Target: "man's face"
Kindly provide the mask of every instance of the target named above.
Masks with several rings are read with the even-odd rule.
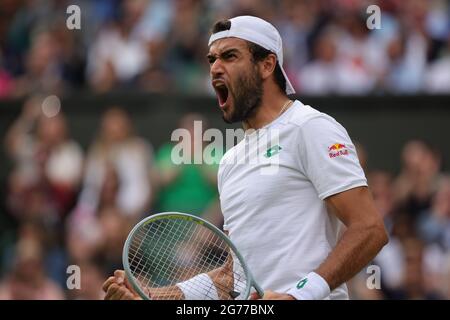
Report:
[[[216,41],[211,45],[207,57],[210,64],[210,72],[212,83],[218,98],[219,105],[223,113],[223,118],[226,122],[231,123],[244,121],[254,113],[261,103],[263,91],[262,80],[256,63],[254,63],[246,41],[236,38],[225,38]]]

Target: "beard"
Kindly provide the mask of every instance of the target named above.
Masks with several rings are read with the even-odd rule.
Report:
[[[234,102],[234,107],[230,115],[223,114],[223,120],[227,123],[232,124],[230,123],[242,122],[246,120],[254,114],[255,114],[261,103],[263,94],[263,80],[258,71],[255,65],[255,68],[244,74],[239,75],[232,87],[229,88],[229,93],[232,97]]]

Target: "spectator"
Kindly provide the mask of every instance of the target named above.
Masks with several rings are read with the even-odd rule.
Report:
[[[67,223],[67,246],[70,256],[74,263],[83,263],[98,260],[102,256],[110,257],[114,259],[121,256],[119,251],[122,245],[118,242],[125,240],[124,233],[130,230],[134,219],[127,219],[122,212],[117,209],[117,198],[119,187],[119,182],[117,174],[113,166],[107,164],[105,170],[105,175],[99,197],[99,201],[96,215],[85,215],[75,213]],[[106,248],[111,248],[116,255],[110,253]],[[120,225],[125,231],[116,230]],[[113,262],[117,265],[117,260]],[[121,222],[118,224],[113,222]]]
[[[425,77],[425,85],[426,91],[433,94],[440,93],[446,93],[450,92],[450,31],[449,34],[446,47],[442,51],[441,56],[435,61],[428,66]]]
[[[6,276],[0,284],[0,299],[27,300],[59,300],[65,298],[63,291],[58,285],[47,277],[45,273],[43,261],[43,253],[40,244],[30,240],[24,240],[18,242],[14,261],[10,273]]]
[[[118,179],[117,194],[114,200],[116,207],[125,215],[136,218],[143,214],[148,208],[150,204],[152,190],[149,177],[152,165],[152,146],[135,134],[130,117],[121,107],[112,107],[102,116],[100,132],[90,148],[87,158],[86,170],[81,194],[75,214],[97,215],[101,201],[102,191],[107,175],[106,169],[112,167]]]
[[[330,30],[323,31],[314,45],[313,56],[314,56],[313,60],[302,67],[298,76],[299,89],[306,94],[335,93],[338,91],[338,81],[336,81],[341,66],[338,60],[336,42],[338,41],[336,38],[337,34],[333,30],[329,29]]]
[[[437,190],[432,199],[430,208],[423,211],[418,219],[417,224],[418,231],[422,239],[428,243],[437,243],[441,247],[447,251],[450,251],[450,177],[443,177],[439,182]]]
[[[52,1],[6,4],[0,27],[0,55],[5,61],[0,63],[0,96],[23,95],[37,90],[62,94],[85,86],[100,92],[109,92],[118,88],[137,88],[152,92],[185,92],[204,93],[209,91],[206,82],[208,72],[204,58],[205,44],[211,21],[246,14],[259,16],[270,21],[279,28],[285,40],[285,71],[303,81],[297,85],[300,93],[326,94],[407,93],[421,92],[442,93],[449,92],[446,79],[447,54],[440,50],[450,31],[448,2],[440,0],[427,1],[423,0],[411,1],[402,5],[397,1],[375,1],[383,13],[381,30],[369,30],[366,25],[367,15],[367,3],[359,1],[304,1],[285,0],[277,2],[270,0],[217,0],[212,2],[200,0],[104,0],[95,2],[79,0],[78,4],[83,12],[83,29],[71,33],[62,25],[66,2]],[[333,74],[336,85],[330,91],[329,84],[317,85],[316,76],[325,74],[327,70],[320,69],[327,51],[334,51],[338,72]],[[327,29],[336,29],[336,44],[332,45],[321,36]],[[306,80],[299,75],[305,66],[312,67],[312,76]]]
[[[380,170],[376,170],[368,173],[368,180],[369,184],[374,200],[376,206],[381,215],[383,216],[385,224],[388,230],[392,229],[393,223],[394,205],[393,192],[393,179],[392,175],[388,172]]]
[[[380,43],[366,26],[366,16],[358,12],[345,12],[336,20],[341,31],[339,35],[334,36],[336,43],[337,56],[339,60],[340,67],[337,82],[340,83],[338,87],[338,93],[343,94],[363,94],[373,91],[380,75],[380,70],[379,66],[383,58],[383,50],[380,50]]]
[[[63,78],[61,61],[59,55],[59,45],[55,38],[53,33],[49,31],[45,31],[36,35],[32,40],[30,51],[27,52],[25,62],[25,73],[18,78],[17,79],[15,85],[15,95],[22,96],[38,92],[49,93],[57,93],[59,94],[63,92]]]
[[[61,112],[53,117],[48,117],[42,113],[42,98],[34,97],[26,101],[20,117],[13,123],[6,136],[6,148],[9,155],[16,165],[10,180],[11,192],[10,204],[13,204],[12,210],[20,219],[20,215],[26,214],[25,210],[19,208],[26,203],[15,199],[28,195],[34,197],[33,191],[37,191],[42,200],[48,202],[48,206],[53,208],[57,215],[54,219],[58,220],[64,217],[75,199],[80,181],[83,162],[83,153],[78,144],[70,138],[65,118]]]
[[[187,153],[185,157],[189,159],[191,163],[175,164],[172,158],[172,150],[175,144],[167,143],[160,148],[156,156],[156,165],[158,169],[160,186],[159,195],[155,205],[156,211],[160,212],[171,211],[176,211],[189,213],[197,215],[202,215],[214,202],[217,198],[216,175],[221,154],[217,154],[213,155],[213,159],[203,159],[203,147],[196,145],[199,138],[203,142],[203,132],[196,132],[194,129],[194,121],[198,121],[197,124],[201,123],[203,129],[205,131],[206,121],[201,115],[195,114],[187,114],[181,118],[179,128],[188,131],[190,140],[189,143],[182,141],[183,145],[189,145],[191,149],[182,151]],[[195,164],[193,160],[197,157],[202,160],[202,164]],[[194,136],[201,133],[200,137]],[[198,152],[197,156],[194,154]],[[213,163],[212,165],[206,163]]]
[[[434,289],[427,286],[427,277],[426,272],[424,269],[423,258],[424,250],[423,243],[416,238],[409,238],[404,240],[403,247],[405,260],[402,283],[399,289],[393,291],[387,294],[389,298],[398,299],[416,300],[418,299],[433,300],[442,298]]]
[[[421,211],[430,207],[431,198],[436,189],[436,184],[438,180],[440,168],[440,155],[430,146],[422,141],[416,140],[412,140],[405,145],[402,151],[402,168],[401,172],[395,181],[394,190],[394,200],[396,205],[403,206],[412,216],[415,219]]]
[[[102,235],[99,252],[97,259],[102,262],[106,274],[111,274],[115,270],[123,268],[122,257],[122,252],[124,244],[128,234],[136,222],[129,219],[118,210],[113,208],[109,208],[100,212],[100,217],[99,221],[102,229]]]
[[[426,61],[426,50],[427,52],[426,40],[418,35],[413,35],[403,32],[395,36],[390,40],[387,46],[386,53],[387,58],[386,71],[383,81],[383,88],[388,92],[409,94],[418,92],[422,90]]]
[[[101,92],[108,91],[122,85],[129,85],[143,72],[150,62],[146,42],[140,35],[135,33],[137,25],[146,7],[147,2],[142,0],[127,0],[122,3],[123,11],[118,21],[101,30],[97,38],[88,53],[88,72],[89,82],[95,90]]]
[[[80,271],[82,275],[80,281],[80,289],[70,290],[68,293],[70,300],[103,300],[105,293],[101,290],[106,274],[102,270],[97,264],[93,263],[86,262],[79,265]]]
[[[206,92],[205,84],[208,73],[207,64],[205,58],[205,48],[204,43],[207,34],[203,33],[201,28],[203,20],[201,16],[202,5],[201,1],[195,0],[180,0],[174,2],[173,13],[173,22],[170,30],[168,34],[168,42],[167,53],[170,64],[169,72],[173,75],[174,85],[178,92]]]

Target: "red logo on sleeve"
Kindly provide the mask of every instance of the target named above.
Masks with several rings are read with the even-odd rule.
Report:
[[[335,143],[328,148],[329,156],[330,158],[334,158],[340,156],[345,156],[349,154],[347,147],[346,148],[345,144]]]

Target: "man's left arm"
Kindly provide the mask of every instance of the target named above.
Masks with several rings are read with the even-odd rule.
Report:
[[[320,296],[324,290],[332,291],[343,283],[349,280],[354,276],[371,261],[388,241],[388,237],[381,216],[376,209],[368,187],[357,187],[352,189],[333,195],[325,199],[329,213],[337,216],[344,224],[347,227],[336,246],[325,260],[312,274],[317,278],[310,281],[317,287],[308,290],[316,290]],[[295,299],[292,295],[285,293],[279,293],[268,291],[264,294],[264,299]],[[313,292],[309,292],[304,296],[313,299],[316,294]],[[300,281],[298,287],[303,288]],[[327,284],[328,288],[324,289]]]
[[[299,170],[309,179],[317,192],[319,198],[325,202],[329,215],[335,215],[347,228],[329,254],[319,266],[297,282],[284,294],[269,292],[263,297],[267,299],[289,298],[304,299],[325,299],[336,288],[353,277],[372,260],[388,241],[387,235],[381,215],[377,210],[368,187],[366,178],[359,162],[356,149],[344,127],[331,118],[323,116],[318,116],[308,120],[299,127],[297,139],[298,143],[298,150]],[[340,148],[339,152],[331,148]]]
[[[334,249],[323,263],[319,267],[316,271],[328,284],[331,290],[332,290],[353,277],[373,259],[388,241],[388,237],[381,216],[376,209],[368,187],[358,187],[329,197],[325,200],[331,214],[335,214],[344,224],[347,228]]]

